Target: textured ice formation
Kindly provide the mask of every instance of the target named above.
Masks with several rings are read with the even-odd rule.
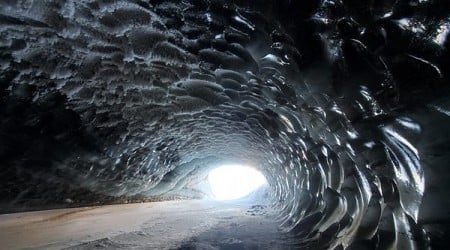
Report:
[[[69,199],[78,204],[130,196],[159,197],[174,195],[201,197],[202,193],[194,188],[214,166],[221,164],[247,164],[257,167],[268,179],[274,206],[280,211],[280,226],[295,235],[293,245],[315,249],[421,249],[431,246],[442,247],[448,234],[449,176],[450,105],[448,84],[450,74],[449,3],[443,0],[361,1],[357,0],[257,1],[180,0],[76,1],[7,0],[0,3],[0,183],[2,210],[32,209],[47,205],[58,205]]]

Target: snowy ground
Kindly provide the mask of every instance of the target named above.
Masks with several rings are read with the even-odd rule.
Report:
[[[0,215],[0,249],[7,249],[147,249],[287,249],[285,237],[278,229],[278,223],[273,219],[277,216],[265,204],[235,203],[227,203],[202,200],[195,201],[177,201],[131,204],[54,210]]]

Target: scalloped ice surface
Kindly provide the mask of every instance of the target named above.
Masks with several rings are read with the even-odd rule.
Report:
[[[113,200],[119,197],[201,197],[202,193],[194,188],[212,167],[224,163],[242,163],[257,167],[268,179],[274,208],[279,210],[281,228],[295,235],[297,246],[315,249],[425,249],[429,246],[442,247],[448,235],[449,177],[450,103],[448,87],[450,72],[449,1],[358,1],[354,0],[332,1],[229,1],[206,0],[184,1],[75,1],[7,0],[0,3],[0,183],[2,211],[15,211],[50,206],[61,206],[68,200],[77,204]]]

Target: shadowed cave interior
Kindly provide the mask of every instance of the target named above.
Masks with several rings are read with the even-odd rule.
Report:
[[[205,180],[210,170],[223,164],[239,164],[253,166],[265,176],[269,186],[260,196],[278,216],[279,227],[292,235],[293,247],[304,249],[445,249],[449,239],[450,143],[450,0],[282,0],[230,1],[208,0],[117,0],[80,1],[2,0],[0,6],[0,211],[6,213],[46,209],[152,201],[201,199],[211,196],[205,188]]]

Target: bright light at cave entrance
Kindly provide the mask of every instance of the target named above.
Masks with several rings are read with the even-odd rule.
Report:
[[[255,191],[266,183],[265,177],[258,171],[250,167],[239,165],[226,165],[214,169],[210,171],[208,178],[209,183],[213,194],[215,199],[220,200],[232,200],[242,198],[248,195],[252,192]]]

